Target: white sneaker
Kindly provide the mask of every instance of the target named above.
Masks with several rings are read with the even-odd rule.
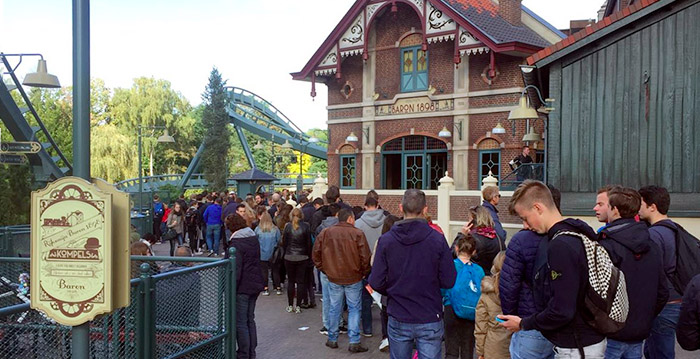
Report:
[[[297,305],[294,309],[297,314],[301,313],[301,308],[298,306]]]
[[[288,306],[287,305],[286,310],[288,313],[292,313],[294,311],[294,307],[292,306]]]
[[[381,352],[385,352],[388,351],[389,344],[388,339],[389,338],[385,338],[380,342],[379,349]]]

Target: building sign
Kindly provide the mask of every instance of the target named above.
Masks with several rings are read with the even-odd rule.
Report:
[[[398,99],[393,105],[384,105],[376,106],[375,111],[375,116],[381,116],[407,114],[452,111],[454,108],[454,99],[440,100],[431,100],[428,96],[422,97]]]
[[[42,311],[57,322],[64,325],[77,326],[93,319],[98,315],[111,312],[113,308],[112,297],[112,194],[101,192],[97,187],[82,179],[73,177],[66,177],[49,184],[46,188],[32,193],[31,244],[31,307]]]

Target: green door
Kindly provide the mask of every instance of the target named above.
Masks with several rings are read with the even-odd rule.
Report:
[[[404,165],[403,175],[404,179],[404,189],[423,189],[424,187],[426,173],[425,168],[425,155],[421,154],[405,154],[403,159]]]

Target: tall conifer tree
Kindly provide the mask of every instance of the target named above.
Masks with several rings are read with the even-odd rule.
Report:
[[[202,123],[206,131],[204,142],[204,149],[201,166],[205,177],[209,184],[211,190],[218,191],[225,191],[227,187],[227,177],[228,173],[226,156],[230,145],[230,135],[228,125],[228,116],[226,112],[226,107],[227,101],[224,87],[226,83],[222,78],[217,68],[213,68],[209,78],[209,82],[203,94],[203,98],[205,105],[202,117]]]

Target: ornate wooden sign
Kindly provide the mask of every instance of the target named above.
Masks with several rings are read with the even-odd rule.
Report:
[[[32,193],[31,234],[31,307],[42,311],[57,322],[64,325],[77,326],[93,319],[98,315],[112,311],[112,236],[111,223],[112,195],[101,191],[94,185],[82,179],[74,177],[66,177],[49,184],[46,188]]]

